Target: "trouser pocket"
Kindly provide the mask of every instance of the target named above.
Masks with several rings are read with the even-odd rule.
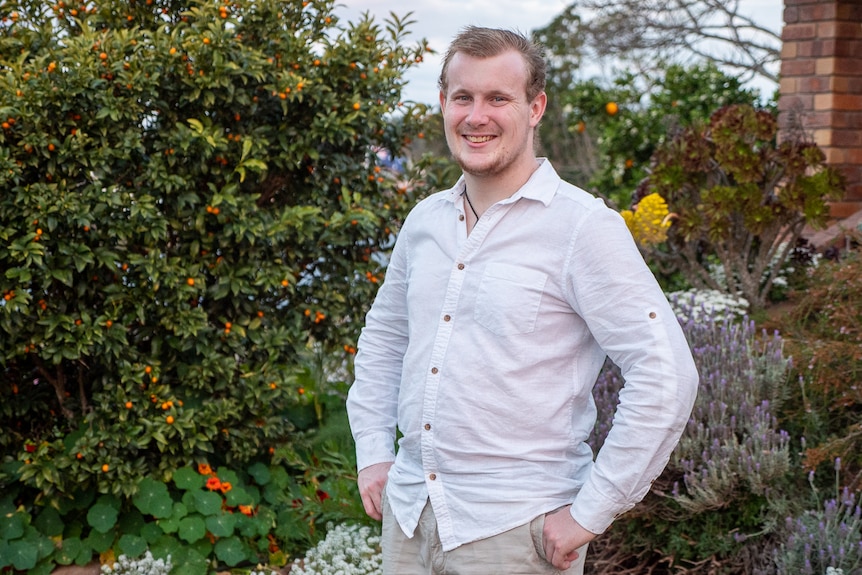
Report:
[[[538,557],[547,562],[546,554],[544,549],[543,532],[545,518],[545,514],[541,514],[535,518],[530,523],[530,532],[533,545]]]

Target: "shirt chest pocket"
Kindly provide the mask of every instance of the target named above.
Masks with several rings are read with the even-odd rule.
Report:
[[[537,316],[547,278],[547,274],[513,265],[497,263],[487,265],[481,280],[474,309],[474,319],[481,325],[498,335],[514,335],[532,332],[535,328]]]

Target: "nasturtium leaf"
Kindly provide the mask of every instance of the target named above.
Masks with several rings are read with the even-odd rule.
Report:
[[[9,557],[11,561],[11,565],[17,570],[24,571],[28,571],[34,567],[38,560],[38,548],[29,541],[25,540],[18,540],[9,542]]]
[[[163,536],[165,532],[160,526],[160,525],[154,522],[148,522],[141,530],[140,535],[146,540],[148,544],[152,544],[159,540],[161,536]]]
[[[147,542],[140,536],[126,534],[121,536],[118,542],[118,546],[121,553],[129,557],[137,557],[143,554],[147,548]]]
[[[86,545],[90,546],[96,553],[102,553],[111,547],[117,534],[113,529],[105,533],[101,533],[93,528],[84,541]]]
[[[261,462],[256,462],[249,467],[248,472],[258,485],[265,485],[270,482],[271,476],[269,469]]]
[[[218,558],[229,566],[234,567],[246,558],[246,552],[241,542],[236,537],[230,537],[216,541],[215,548],[215,553]]]
[[[90,526],[100,533],[106,533],[112,529],[116,524],[118,516],[118,511],[114,508],[104,504],[98,503],[89,509],[87,516],[87,521]]]
[[[34,524],[40,532],[50,537],[61,535],[63,533],[64,525],[61,517],[58,511],[54,507],[46,506],[35,519]]]
[[[215,537],[229,537],[233,534],[236,523],[236,519],[234,515],[229,513],[221,513],[223,514],[210,516],[206,518],[206,527]]]
[[[173,503],[167,488],[165,484],[146,477],[139,484],[139,492],[133,497],[133,503],[142,513],[151,515],[157,518],[165,518],[170,516],[172,511]]]
[[[84,545],[79,537],[70,537],[63,539],[60,543],[60,547],[58,551],[55,555],[57,562],[62,565],[70,565],[76,560]]]
[[[201,475],[195,470],[190,467],[184,467],[177,469],[173,476],[173,481],[179,489],[186,490],[199,489],[203,487],[205,480],[204,476]]]
[[[189,543],[193,543],[206,535],[206,525],[202,517],[196,515],[192,516],[186,517],[179,521],[178,530],[178,536],[183,540]]]
[[[214,492],[207,492],[201,491],[199,492],[194,492],[195,509],[204,515],[213,515],[221,511],[222,499],[220,495]]]
[[[23,513],[13,513],[12,514],[0,516],[0,540],[10,541],[21,537],[24,533],[25,522]]]

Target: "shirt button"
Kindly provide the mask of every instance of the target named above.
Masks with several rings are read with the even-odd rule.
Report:
[[[650,312],[649,314],[649,318],[651,319],[655,319],[656,317],[656,313],[654,312]]]
[[[429,476],[429,479],[432,481],[436,480],[436,475],[435,473],[431,473]]]
[[[465,220],[465,216],[462,214],[460,214],[459,217],[459,221],[463,221]]]
[[[458,270],[462,270],[466,267],[465,266],[463,263],[459,263],[457,267]]]
[[[445,314],[443,318],[445,322],[449,322],[451,320],[451,316],[447,314],[446,316]]]
[[[432,375],[433,374],[437,374],[439,370],[438,369],[437,367],[433,367],[431,370]]]
[[[424,429],[427,431],[431,429],[431,425],[430,423],[426,423],[424,426]]]

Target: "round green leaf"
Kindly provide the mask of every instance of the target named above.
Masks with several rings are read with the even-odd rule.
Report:
[[[40,532],[50,537],[57,536],[63,533],[64,525],[59,513],[54,507],[48,506],[43,509],[34,521],[34,525],[38,528]]]
[[[220,495],[210,491],[201,491],[197,492],[194,492],[193,499],[194,499],[195,509],[204,515],[214,515],[221,511],[222,503],[222,498]]]
[[[206,518],[206,528],[214,535],[218,537],[229,537],[233,534],[236,523],[236,517],[230,513],[222,513],[224,514],[210,516]]]
[[[151,515],[158,518],[165,518],[170,516],[173,508],[173,502],[165,484],[145,477],[139,484],[139,491],[135,496],[133,500],[134,505],[143,513]]]
[[[236,537],[230,537],[216,542],[215,547],[215,554],[219,559],[231,567],[236,565],[243,561],[246,557],[246,552],[242,543]]]
[[[119,538],[118,546],[121,553],[129,557],[137,557],[143,554],[147,548],[147,542],[140,536],[125,534]]]
[[[32,542],[23,540],[9,542],[9,557],[14,568],[18,570],[25,571],[32,569],[38,560],[38,547],[32,544]]]
[[[193,543],[206,535],[206,525],[202,517],[196,515],[183,518],[179,523],[178,530],[178,536],[185,541],[189,543]]]
[[[173,480],[178,489],[187,490],[199,489],[203,487],[205,481],[204,477],[195,470],[190,467],[184,467],[177,469],[173,476]]]
[[[116,524],[118,515],[118,511],[114,508],[103,504],[97,504],[89,509],[87,516],[88,524],[101,533],[106,533],[112,529]]]
[[[248,472],[258,485],[265,485],[271,480],[271,475],[267,466],[260,462],[257,462],[249,467]]]

